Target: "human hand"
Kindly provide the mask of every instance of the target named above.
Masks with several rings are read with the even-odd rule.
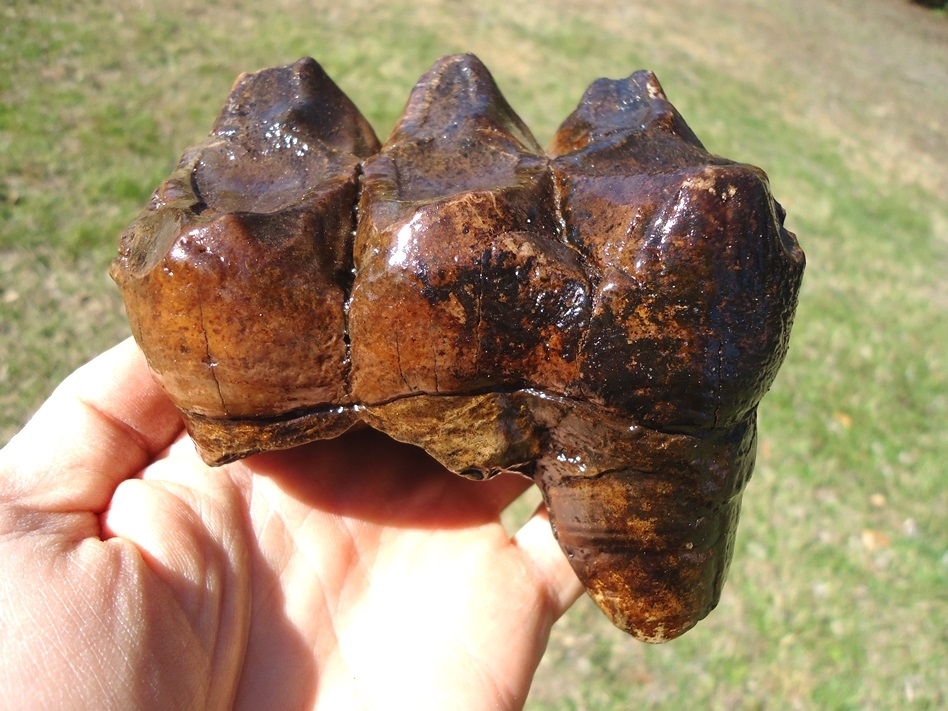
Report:
[[[155,383],[136,344],[127,340],[71,375],[0,455],[0,707],[138,708],[513,709],[522,706],[554,622],[583,592],[540,510],[511,540],[500,524],[500,514],[531,482],[505,474],[488,482],[472,482],[448,473],[422,452],[367,429],[287,451],[259,455],[216,469],[204,466],[184,432],[179,415]]]

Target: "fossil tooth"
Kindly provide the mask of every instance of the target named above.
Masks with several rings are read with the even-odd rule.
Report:
[[[365,119],[312,59],[240,78],[207,139],[189,150],[122,238],[111,272],[122,291],[132,329],[157,378],[180,410],[202,457],[211,464],[340,434],[359,421],[423,448],[454,472],[479,480],[509,470],[533,477],[544,496],[559,543],[591,595],[615,624],[645,642],[672,639],[702,619],[717,603],[731,558],[742,493],[755,465],[757,407],[786,354],[805,259],[761,170],[708,154],[649,72],[593,83],[544,153],[476,56],[444,57],[419,81],[388,140],[381,146]]]

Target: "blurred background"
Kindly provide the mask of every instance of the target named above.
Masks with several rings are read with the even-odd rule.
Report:
[[[416,81],[440,55],[472,51],[487,64],[511,104],[544,145],[593,79],[625,77],[640,67],[656,71],[669,97],[710,151],[764,168],[809,259],[789,358],[760,411],[759,465],[746,493],[734,562],[719,608],[685,637],[657,648],[637,643],[611,627],[585,598],[556,627],[526,707],[530,709],[934,709],[948,706],[948,257],[948,14],[902,0],[734,0],[728,3],[493,0],[382,2],[198,0],[1,1],[0,6],[0,445],[11,437],[64,375],[128,334],[121,300],[106,274],[119,235],[188,145],[204,137],[238,73],[314,56],[385,138]]]

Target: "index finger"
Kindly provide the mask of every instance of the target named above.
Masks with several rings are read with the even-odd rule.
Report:
[[[0,499],[42,511],[101,511],[105,509],[114,489],[121,481],[138,473],[176,438],[183,426],[177,411],[155,381],[140,350],[132,339],[127,339],[80,368],[64,380],[27,424],[0,453]]]

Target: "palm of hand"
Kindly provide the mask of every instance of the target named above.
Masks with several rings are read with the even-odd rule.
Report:
[[[200,463],[170,403],[159,393],[134,345],[127,341],[76,373],[0,455],[0,554],[8,571],[0,585],[0,648],[7,701],[29,706],[71,698],[76,704],[120,707],[383,708],[520,708],[553,623],[581,592],[541,513],[510,540],[500,523],[500,512],[530,484],[512,475],[481,484],[450,475],[422,453],[367,430],[285,452],[262,455],[214,471]]]

